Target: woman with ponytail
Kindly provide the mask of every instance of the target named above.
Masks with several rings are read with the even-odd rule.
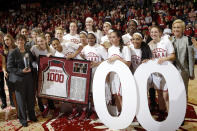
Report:
[[[110,63],[112,63],[117,60],[118,60],[124,63],[129,67],[130,67],[131,63],[131,54],[130,50],[128,46],[124,46],[124,44],[122,38],[121,33],[117,31],[113,31],[111,34],[111,39],[112,45],[108,50],[108,60],[106,60]],[[122,102],[122,96],[120,79],[119,78],[117,73],[111,72],[110,75],[110,82],[112,90],[112,94],[115,98],[115,102],[117,106],[119,114],[121,112]]]

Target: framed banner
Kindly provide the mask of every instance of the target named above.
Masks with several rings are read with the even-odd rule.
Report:
[[[91,74],[90,61],[80,60],[66,60],[65,58],[53,57],[40,56],[39,58],[38,73],[38,96],[57,100],[70,102],[84,104],[88,104],[89,93],[91,78]]]

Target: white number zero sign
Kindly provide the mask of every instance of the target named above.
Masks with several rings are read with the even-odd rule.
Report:
[[[115,61],[113,64],[109,64],[106,60],[99,65],[96,71],[94,76],[93,87],[93,97],[95,109],[100,120],[108,127],[112,129],[122,129],[126,128],[130,125],[134,118],[135,113],[138,121],[144,129],[148,130],[157,131],[167,131],[165,130],[172,131],[178,129],[184,119],[186,111],[186,96],[184,84],[182,79],[178,71],[170,62],[166,62],[161,65],[157,64],[157,61],[150,61],[146,63],[140,65],[135,72],[134,77],[127,66],[123,63],[119,61]],[[160,72],[165,78],[168,89],[169,99],[169,109],[168,116],[165,121],[159,122],[154,120],[150,113],[148,105],[147,92],[147,81],[150,74],[156,72]],[[110,115],[108,111],[106,106],[105,93],[105,81],[106,77],[109,72],[116,72],[119,76],[121,82],[122,90],[122,111],[119,117],[114,117]]]
[[[136,85],[133,76],[130,71],[128,67],[123,63],[119,61],[115,61],[115,63],[113,64],[108,64],[107,61],[103,61],[96,70],[94,77],[93,86],[93,97],[95,109],[100,120],[108,127],[112,129],[123,129],[128,127],[131,123],[136,113],[137,102],[137,98]],[[109,72],[116,72],[119,76],[122,88],[122,111],[119,117],[114,117],[109,114],[106,104],[105,95],[105,83],[106,77]]]

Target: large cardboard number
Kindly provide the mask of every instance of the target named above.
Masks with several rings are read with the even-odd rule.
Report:
[[[138,100],[139,98],[138,109],[137,114],[136,114],[138,122],[142,125],[141,126],[147,130],[151,131],[173,131],[179,128],[181,124],[184,119],[186,111],[186,96],[184,84],[182,79],[178,71],[170,62],[166,62],[161,65],[157,64],[157,60],[153,61],[149,61],[148,63],[142,64],[138,67],[134,75],[135,79],[136,79],[136,83],[138,87]],[[153,118],[150,113],[148,105],[147,92],[147,81],[150,74],[156,72],[157,72],[163,75],[166,81],[167,87],[168,87],[169,101],[169,111],[166,120],[159,122],[153,119]]]
[[[112,129],[123,129],[129,126],[133,120],[136,113],[138,121],[144,129],[148,130],[159,131],[165,130],[172,131],[178,129],[184,119],[186,111],[186,96],[184,84],[182,79],[178,71],[170,62],[166,62],[161,65],[157,65],[157,61],[149,61],[148,63],[142,64],[138,67],[134,75],[135,77],[135,81],[132,74],[127,66],[120,61],[116,61],[112,64],[105,62],[101,63],[97,69],[94,76],[93,87],[93,97],[95,109],[101,121],[108,127]],[[147,92],[147,81],[150,74],[156,72],[160,72],[165,78],[168,89],[169,97],[169,109],[168,116],[165,121],[159,122],[154,120],[150,113],[148,105]],[[122,109],[120,116],[116,117],[111,116],[108,111],[106,106],[105,93],[105,81],[106,77],[109,72],[115,72],[119,75],[122,87],[122,98],[123,102]]]
[[[112,129],[123,129],[129,126],[133,120],[136,113],[137,101],[137,97],[136,86],[135,81],[128,67],[123,63],[119,61],[115,61],[115,63],[113,64],[109,64],[105,61],[106,62],[101,63],[97,69],[94,76],[93,87],[93,97],[95,109],[100,120],[108,127]],[[119,75],[121,83],[122,89],[122,111],[120,115],[121,116],[115,117],[111,116],[108,111],[106,106],[105,93],[105,83],[106,77],[109,72],[115,72]]]

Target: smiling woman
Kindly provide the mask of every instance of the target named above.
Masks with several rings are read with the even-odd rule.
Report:
[[[174,34],[174,36],[172,40],[173,45],[175,50],[176,56],[175,65],[179,71],[184,81],[185,86],[186,90],[187,93],[188,91],[188,87],[189,79],[192,80],[195,78],[194,73],[194,51],[193,47],[189,41],[189,38],[183,34],[185,29],[185,22],[179,19],[178,19],[174,21],[172,25],[172,31]]]
[[[37,121],[35,114],[34,107],[34,99],[34,90],[32,74],[32,68],[31,64],[33,60],[33,57],[30,51],[25,49],[25,45],[26,39],[24,35],[18,35],[16,39],[17,47],[17,48],[12,51],[8,56],[8,59],[7,68],[10,73],[9,80],[14,84],[16,97],[17,102],[18,106],[18,116],[19,120],[22,125],[22,126],[26,127],[28,126],[27,121],[27,112],[28,110],[29,118],[29,119],[35,122]],[[26,68],[25,69],[25,65],[23,59],[26,54],[28,54],[29,58],[30,67]]]

